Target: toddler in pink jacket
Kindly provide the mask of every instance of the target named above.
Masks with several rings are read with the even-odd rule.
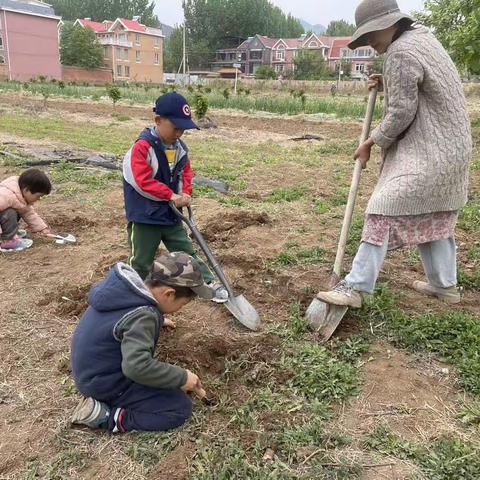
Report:
[[[25,171],[19,176],[13,176],[6,179],[0,183],[0,251],[5,252],[19,251],[28,248],[32,245],[33,241],[22,237],[26,237],[26,232],[18,228],[21,217],[27,224],[32,233],[39,233],[44,235],[50,233],[48,226],[44,221],[35,211],[32,205],[43,196],[50,194],[52,186],[50,181],[45,173],[40,170],[32,168]]]

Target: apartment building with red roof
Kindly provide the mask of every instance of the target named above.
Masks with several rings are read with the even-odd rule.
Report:
[[[112,70],[114,81],[125,81],[163,83],[163,59],[164,37],[161,29],[148,27],[140,23],[136,16],[133,20],[121,18],[99,22],[93,21],[89,18],[77,19],[75,24],[93,30],[103,48],[103,66]]]

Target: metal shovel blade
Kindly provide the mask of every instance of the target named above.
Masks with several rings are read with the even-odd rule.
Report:
[[[331,337],[335,331],[348,310],[348,306],[329,305],[327,317],[324,325],[318,330],[324,342],[328,341]]]
[[[319,333],[322,338],[325,342],[329,340],[345,315],[349,307],[343,306],[332,305],[315,298],[311,303],[306,312],[306,318],[311,329]]]
[[[308,323],[311,329],[315,331],[319,331],[325,325],[328,313],[329,308],[328,304],[316,298],[311,302],[311,303],[306,312],[305,316]]]
[[[243,295],[236,295],[225,303],[225,306],[238,321],[247,328],[253,331],[257,331],[259,329],[261,322],[259,315],[255,309],[247,300]]]
[[[54,239],[55,237],[55,243],[62,245],[69,243],[76,243],[76,239],[74,235],[70,234],[58,234],[53,236]]]

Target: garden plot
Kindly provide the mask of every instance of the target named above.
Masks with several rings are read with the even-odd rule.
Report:
[[[196,402],[194,419],[178,432],[113,436],[85,429],[70,429],[69,417],[78,399],[69,371],[69,341],[91,285],[103,277],[111,265],[127,258],[121,179],[116,171],[80,169],[67,162],[47,167],[56,189],[37,209],[57,231],[71,231],[79,242],[60,247],[47,240],[37,240],[33,248],[16,256],[0,256],[2,279],[0,338],[0,478],[224,479],[301,479],[324,478],[400,479],[415,474],[421,478],[472,479],[479,478],[480,365],[478,361],[480,298],[480,257],[479,169],[472,168],[472,200],[460,217],[458,235],[462,282],[466,289],[465,302],[451,309],[417,294],[407,286],[423,272],[414,251],[395,252],[386,262],[377,296],[361,311],[349,313],[333,341],[325,347],[306,328],[302,313],[317,289],[328,284],[353,165],[350,157],[362,125],[356,120],[313,120],[213,111],[218,130],[188,134],[194,169],[201,175],[229,183],[229,195],[204,187],[196,188],[194,208],[199,225],[234,285],[257,309],[265,325],[259,333],[245,332],[222,307],[197,300],[176,315],[177,331],[163,333],[157,356],[196,371],[217,404],[209,407]],[[30,98],[8,98],[0,97],[0,149],[23,155],[54,148],[119,156],[129,147],[148,116],[148,109],[124,106],[116,112],[129,117],[128,121],[112,117],[108,105],[49,99],[49,110],[29,121]],[[375,181],[376,157],[364,175],[346,263],[350,261],[361,232],[363,208]],[[1,178],[21,170],[14,161],[2,159]],[[293,142],[290,138],[308,133],[320,136],[322,141]],[[477,142],[480,134],[478,121],[473,131]]]

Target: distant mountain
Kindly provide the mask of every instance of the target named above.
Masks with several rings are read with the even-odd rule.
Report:
[[[302,19],[299,19],[299,20],[303,27],[306,33],[307,32],[312,31],[316,33],[321,34],[325,33],[326,29],[327,28],[320,24],[317,24],[313,25]]]
[[[169,37],[174,29],[174,28],[168,25],[161,23],[161,27],[163,34],[165,37]]]

